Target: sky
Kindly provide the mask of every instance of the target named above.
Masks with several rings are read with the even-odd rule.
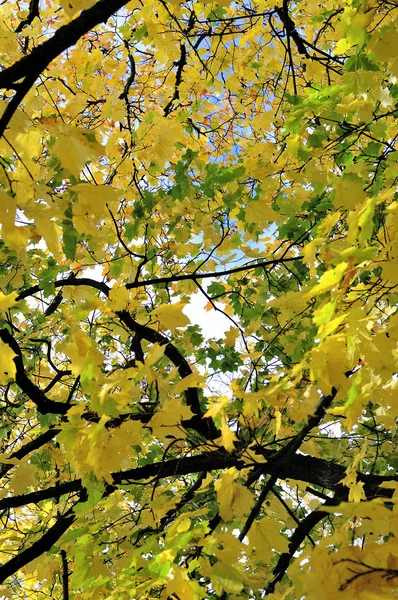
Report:
[[[208,302],[204,295],[199,292],[191,295],[191,301],[183,310],[190,320],[192,325],[197,325],[201,328],[203,336],[207,339],[213,338],[220,339],[231,326],[229,319],[220,312],[213,309],[206,311],[204,307]]]

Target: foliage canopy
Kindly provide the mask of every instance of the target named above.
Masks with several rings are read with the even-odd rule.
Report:
[[[396,309],[398,277],[397,120],[398,36],[396,0],[278,2],[95,0],[11,0],[1,5],[0,30],[0,225],[1,490],[0,577],[2,598],[163,599],[243,598],[308,599],[391,599],[398,588],[398,521],[396,455],[398,316]],[[206,300],[204,320],[228,319],[225,335],[206,336],[189,307],[196,293]]]

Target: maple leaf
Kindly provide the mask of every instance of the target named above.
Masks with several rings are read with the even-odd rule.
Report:
[[[175,303],[170,305],[158,306],[152,313],[156,319],[160,322],[161,326],[165,329],[171,330],[173,332],[178,328],[183,327],[190,324],[190,320],[182,311],[185,305],[184,303]]]

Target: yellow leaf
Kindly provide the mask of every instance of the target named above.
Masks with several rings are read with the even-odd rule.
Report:
[[[187,518],[185,514],[183,514],[176,518],[174,522],[167,530],[167,539],[170,540],[178,534],[189,530],[191,525],[191,519]]]
[[[70,357],[72,362],[71,369],[75,376],[79,375],[82,376],[86,370],[91,370],[93,375],[94,368],[103,364],[104,356],[97,350],[96,346],[87,334],[80,330],[72,330],[70,336],[70,341],[63,341],[57,345],[57,350]]]
[[[389,516],[389,509],[383,504],[386,502],[385,498],[377,498],[364,502],[342,502],[336,506],[323,506],[322,511],[329,513],[337,513],[349,516],[354,516],[368,518],[372,518],[377,513],[384,513],[386,520]]]
[[[118,194],[110,185],[94,185],[86,183],[79,183],[71,188],[72,191],[78,193],[78,199],[73,208],[73,214],[86,216],[89,217],[103,217],[106,213],[109,218],[109,213],[107,209],[107,205],[113,208],[118,201]]]
[[[199,600],[203,598],[202,589],[198,582],[189,579],[187,572],[182,569],[184,568],[173,565],[173,572],[172,576],[169,576],[167,580],[167,594],[163,597],[173,598],[177,598],[181,600]]]
[[[269,560],[274,554],[275,550],[280,553],[288,551],[289,542],[280,532],[283,525],[276,520],[271,518],[267,518],[260,521],[256,521],[253,525],[248,534],[250,545],[254,547],[257,554],[261,556],[264,561]]]
[[[59,259],[62,255],[62,249],[60,240],[62,233],[60,227],[44,213],[40,215],[35,218],[35,227],[37,232],[44,240],[48,248],[53,254],[56,259]]]
[[[15,379],[16,375],[16,367],[13,359],[16,355],[9,345],[0,340],[0,382],[4,383],[10,379]]]
[[[79,11],[85,10],[89,8],[95,4],[96,0],[59,0],[59,3],[64,10],[67,14],[70,19]]]
[[[336,299],[323,305],[319,308],[314,311],[314,315],[313,320],[315,324],[320,325],[328,322],[333,315],[336,307]]]
[[[356,175],[349,174],[338,179],[335,184],[336,194],[333,203],[338,208],[343,207],[349,210],[354,210],[357,204],[362,204],[367,198],[366,194],[363,190],[363,181]]]
[[[305,294],[305,298],[310,298],[319,294],[323,293],[332,289],[341,281],[343,274],[346,270],[348,266],[348,262],[342,262],[333,269],[331,269],[322,275],[319,283],[310,291]]]
[[[109,304],[110,308],[114,311],[120,311],[125,309],[128,303],[129,297],[129,291],[124,285],[119,287],[114,287],[110,290],[109,295]]]
[[[175,330],[180,327],[184,327],[190,324],[190,320],[182,311],[186,303],[179,302],[179,303],[170,304],[157,307],[153,310],[151,314],[156,318],[157,318],[163,328],[171,331],[174,333]]]
[[[304,246],[302,253],[303,257],[303,262],[307,265],[309,265],[310,271],[310,278],[315,277],[316,273],[316,269],[314,265],[317,251],[319,247],[323,241],[323,238],[315,238]]]
[[[225,333],[225,338],[224,336],[225,343],[229,346],[233,346],[235,345],[235,341],[239,334],[239,330],[236,328],[232,327],[226,332]]]
[[[364,490],[363,491],[364,482],[356,482],[350,486],[349,491],[348,501],[351,502],[358,502],[366,500],[366,496]]]
[[[78,176],[83,166],[87,163],[97,159],[104,151],[101,145],[95,141],[92,131],[81,129],[62,123],[57,126],[56,134],[57,140],[53,149],[55,155],[59,157],[62,167],[66,169],[74,176]],[[89,184],[78,184],[81,185],[91,185]]]
[[[218,402],[211,406],[205,414],[204,416],[205,418],[209,417],[213,417],[217,416],[220,412],[224,410],[224,408],[228,405],[230,401],[228,397],[226,396],[221,396],[218,401]]]
[[[276,418],[275,425],[275,435],[276,439],[278,438],[281,427],[282,421],[282,415],[279,409],[275,409],[275,420]]]
[[[16,299],[18,295],[18,292],[14,291],[7,295],[6,295],[1,292],[0,293],[0,312],[7,310],[16,304]]]
[[[267,226],[271,222],[275,222],[279,217],[275,212],[269,205],[266,201],[262,200],[255,200],[251,201],[245,210],[245,216],[248,223],[255,223],[261,226]]]
[[[329,335],[335,331],[340,324],[344,321],[347,315],[346,313],[345,313],[333,319],[328,322],[321,325],[318,332],[320,339],[324,339]]]
[[[234,468],[227,469],[215,483],[215,488],[217,492],[217,501],[219,505],[219,511],[220,515],[224,521],[229,521],[235,516],[243,516],[243,514],[249,512],[253,498],[252,494],[246,487],[235,481],[239,474],[237,470]]]
[[[221,428],[221,442],[224,447],[228,452],[232,452],[235,448],[234,442],[239,440],[235,434],[228,426],[226,422],[225,418],[223,418]]]
[[[37,485],[37,480],[35,474],[37,470],[36,466],[28,462],[28,459],[24,459],[17,467],[10,482],[10,486],[17,495],[25,493],[31,486]]]
[[[14,113],[11,121],[12,129],[14,133],[27,131],[26,130],[32,125],[29,119],[24,113],[21,109],[17,109]],[[13,32],[11,32],[4,28],[2,23],[0,23],[0,51],[3,44],[6,44],[7,48],[4,52],[10,52],[10,43],[17,43],[17,35]],[[0,110],[1,114],[3,114],[10,101],[0,100]]]
[[[185,377],[175,385],[174,389],[174,393],[179,394],[183,392],[187,389],[192,387],[192,388],[200,386],[206,379],[198,372],[194,372],[189,375]]]
[[[157,437],[160,441],[165,441],[167,438],[174,437],[178,438],[183,437],[184,430],[181,426],[181,421],[192,419],[193,414],[190,408],[182,403],[179,398],[171,397],[164,402],[160,411],[155,414],[150,421],[149,424],[153,431],[153,435]]]
[[[221,594],[223,590],[227,593],[236,594],[240,593],[244,586],[242,579],[242,574],[235,568],[232,565],[216,563],[212,568],[210,574],[210,578],[212,585],[217,593]]]
[[[166,345],[164,344],[154,343],[150,349],[147,353],[145,359],[145,364],[147,367],[151,367],[163,357],[165,351]]]
[[[335,334],[328,337],[317,347],[311,351],[311,357],[309,366],[311,381],[316,381],[323,393],[328,394],[333,386],[341,389],[342,391],[349,388],[349,381],[344,373],[352,367],[352,359],[349,354],[345,337],[339,334]]]

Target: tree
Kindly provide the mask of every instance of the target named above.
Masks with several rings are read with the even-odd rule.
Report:
[[[0,118],[1,328],[1,497],[0,577],[2,598],[148,599],[259,598],[291,599],[356,598],[367,600],[395,597],[398,586],[398,540],[396,449],[398,327],[397,76],[397,2],[380,0],[307,2],[180,2],[164,0],[73,0],[16,2],[2,3],[0,54],[1,114]],[[230,324],[224,336],[208,336],[186,314],[194,293],[205,298],[208,319],[226,318]]]

